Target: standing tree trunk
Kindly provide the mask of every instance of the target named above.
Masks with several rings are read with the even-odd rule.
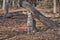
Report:
[[[12,3],[12,7],[14,8],[15,7],[15,3],[14,2],[15,0],[13,0]]]
[[[56,0],[53,0],[53,13],[57,13],[56,8]]]
[[[17,0],[17,6],[19,9],[20,5],[20,3],[19,5],[20,1],[21,0]]]
[[[3,0],[3,11],[5,16],[8,12],[8,8],[9,4],[8,6],[8,0]]]

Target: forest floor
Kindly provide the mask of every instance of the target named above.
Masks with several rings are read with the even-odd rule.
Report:
[[[47,17],[60,17],[59,14],[60,16],[60,9],[57,9],[57,13],[53,13],[53,9],[42,9],[36,8],[37,10],[41,12],[41,13]],[[20,8],[14,9],[16,8],[12,8],[8,10],[9,13],[20,12],[25,12],[28,11],[24,8]],[[4,10],[0,9],[0,14],[3,14],[3,11]]]
[[[9,8],[9,13],[12,12],[24,11],[26,11],[26,9],[24,8],[20,8],[14,9],[16,8],[11,8],[10,10]],[[35,8],[40,11],[44,12],[48,11],[46,12],[52,12],[54,10],[50,8],[51,9],[45,9]],[[3,9],[0,9],[0,14],[3,13]],[[56,11],[60,13],[60,9],[56,9],[58,10]]]
[[[21,12],[18,13],[18,12],[14,12],[10,14],[13,14],[7,17],[3,17],[3,14],[0,14],[0,40],[60,40],[60,27],[55,28],[55,27],[47,29],[49,30],[40,29],[45,27],[47,26],[45,26],[41,23],[38,21],[37,23],[37,27],[38,31],[34,34],[27,34],[27,30],[26,32],[27,26],[26,25],[27,19],[27,15],[21,14],[20,15]],[[59,19],[55,22],[59,23],[60,26],[60,19]],[[19,11],[21,9],[17,10]],[[12,10],[11,9],[11,11],[12,11]],[[9,15],[9,14],[8,13],[8,15]]]
[[[15,16],[7,17],[0,16],[0,40],[60,40],[60,27],[54,28],[56,27],[50,28],[47,30],[42,29],[40,28],[44,25],[40,26],[41,24],[42,23],[39,24],[39,21],[37,25],[40,25],[38,26],[40,27],[37,26],[38,31],[34,34],[27,34],[26,27],[27,29],[26,23],[27,19],[27,15],[21,14],[19,13],[15,14],[17,13],[13,13],[14,15]],[[60,22],[59,20],[58,22]],[[59,23],[59,25],[60,25],[60,24]]]

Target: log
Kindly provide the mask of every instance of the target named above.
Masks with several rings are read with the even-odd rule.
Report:
[[[22,6],[32,13],[34,15],[36,15],[37,19],[41,22],[46,26],[51,27],[59,27],[58,23],[55,22],[44,16],[41,12],[36,9],[34,9],[36,8],[32,6],[32,5],[25,1],[23,1]]]

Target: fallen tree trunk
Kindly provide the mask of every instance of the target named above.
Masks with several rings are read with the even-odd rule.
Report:
[[[24,0],[22,6],[24,7],[34,15],[36,15],[39,21],[43,23],[45,26],[52,27],[59,27],[57,23],[44,16],[44,15],[34,8],[32,5],[25,1]]]

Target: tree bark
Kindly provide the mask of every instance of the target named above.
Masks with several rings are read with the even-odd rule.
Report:
[[[17,5],[18,9],[20,6],[19,2],[21,1],[17,0]]]
[[[53,13],[57,13],[56,8],[56,0],[53,0]]]
[[[3,11],[5,16],[8,12],[8,8],[9,4],[8,6],[8,0],[3,0]]]
[[[14,4],[15,0],[13,0],[12,2],[12,6],[14,9],[15,6],[15,2]]]
[[[22,7],[24,7],[34,15],[36,15],[38,20],[44,24],[45,26],[52,27],[59,27],[57,23],[44,16],[44,15],[37,10],[31,5],[27,2],[25,0],[22,5],[24,6]]]
[[[32,14],[32,13],[27,12],[27,17],[28,15],[27,22],[27,33],[30,34],[35,33],[37,30],[36,26],[36,22],[33,17]]]

